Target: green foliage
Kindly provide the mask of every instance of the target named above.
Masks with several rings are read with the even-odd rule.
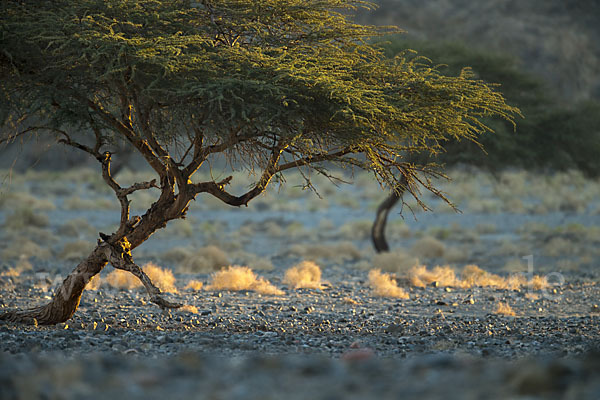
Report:
[[[596,155],[600,153],[600,104],[591,101],[568,106],[554,97],[542,81],[534,75],[524,72],[517,59],[505,55],[472,48],[457,42],[436,42],[408,40],[396,35],[384,44],[386,56],[393,57],[409,48],[444,65],[439,71],[450,76],[458,76],[464,66],[469,66],[477,78],[489,82],[496,82],[508,102],[521,110],[524,118],[519,120],[516,128],[500,120],[486,121],[496,132],[492,135],[485,135],[481,139],[485,152],[471,142],[449,143],[438,159],[448,164],[459,163],[473,164],[497,170],[513,166],[540,169],[562,169],[577,168],[589,175],[596,176],[600,173],[600,166]]]
[[[188,164],[188,176],[208,158],[224,153],[238,165],[274,172],[280,164],[302,166],[313,161],[324,160],[356,165],[373,171],[382,182],[394,186],[400,172],[414,177],[417,168],[405,163],[407,154],[418,152],[438,153],[446,140],[474,140],[489,129],[482,118],[499,116],[510,122],[517,109],[507,105],[500,93],[465,70],[453,77],[442,74],[426,60],[407,53],[391,58],[367,42],[370,38],[398,31],[354,24],[345,14],[358,7],[370,7],[369,2],[336,0],[307,1],[287,0],[158,1],[154,0],[59,0],[48,2],[26,1],[3,1],[0,6],[0,70],[7,77],[0,85],[11,110],[4,122],[19,128],[43,128],[68,138],[73,130],[89,132],[90,141],[95,140],[94,155],[114,137],[123,137],[156,168],[172,171],[178,166]],[[262,190],[271,178],[266,174],[256,185]],[[9,139],[19,134],[10,130]]]

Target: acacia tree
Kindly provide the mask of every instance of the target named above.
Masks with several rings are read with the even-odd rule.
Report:
[[[42,2],[30,0],[4,0],[0,6],[0,53],[3,141],[10,142],[31,134],[56,135],[61,143],[82,150],[98,160],[104,180],[114,192],[121,206],[120,227],[110,234],[101,234],[95,249],[66,278],[47,305],[3,314],[2,319],[27,323],[52,324],[68,320],[74,314],[86,284],[109,263],[140,278],[153,302],[164,308],[179,307],[165,299],[133,259],[131,252],[170,220],[184,218],[191,201],[210,194],[231,206],[244,206],[267,188],[272,179],[291,169],[329,174],[327,167],[345,165],[370,170],[383,186],[402,187],[419,199],[419,185],[441,196],[428,179],[440,172],[430,166],[406,163],[405,155],[415,152],[436,152],[444,140],[474,139],[488,129],[479,118],[494,114],[509,119],[517,111],[506,104],[501,94],[465,72],[458,77],[444,77],[424,61],[406,54],[387,60],[381,50],[368,44],[369,38],[396,30],[357,25],[347,15],[357,7],[372,7],[367,2],[348,0],[266,0],[259,2],[248,0],[163,1],[151,0],[57,0]],[[122,139],[132,151],[140,153],[156,175],[156,179],[123,188],[111,174],[110,144]],[[232,178],[196,182],[192,176],[221,154],[236,168],[246,168],[257,178],[247,192],[234,195],[227,190]],[[128,196],[136,190],[159,189],[156,201],[143,215],[131,215]]]

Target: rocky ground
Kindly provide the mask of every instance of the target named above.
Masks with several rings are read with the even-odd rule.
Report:
[[[85,293],[76,316],[67,323],[49,327],[20,326],[0,323],[0,398],[241,398],[385,399],[390,398],[531,398],[600,399],[599,311],[597,201],[600,185],[576,174],[539,177],[513,173],[498,178],[456,171],[454,184],[446,187],[464,213],[456,214],[430,199],[435,212],[391,220],[388,232],[394,252],[383,256],[372,253],[368,239],[370,217],[382,194],[368,178],[356,177],[357,186],[323,193],[324,201],[295,190],[270,194],[249,209],[232,211],[210,202],[199,203],[188,218],[154,237],[134,255],[141,265],[151,261],[162,274],[154,275],[169,299],[187,304],[183,310],[163,314],[132,281],[112,274],[109,266]],[[80,171],[70,181],[73,186],[49,184],[47,174],[14,177],[11,185],[4,185],[0,198],[1,242],[0,311],[48,302],[54,288],[95,240],[98,230],[109,231],[118,218],[110,196],[92,176]],[[230,264],[248,265],[257,275],[238,291],[217,285],[216,271]],[[290,267],[311,259],[321,275],[312,275],[312,288],[296,288],[286,273]],[[374,269],[389,278],[384,288],[371,276]],[[476,280],[463,267],[477,263]]]

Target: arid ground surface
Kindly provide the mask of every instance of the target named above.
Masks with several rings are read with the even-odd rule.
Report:
[[[75,317],[67,323],[49,327],[30,327],[0,323],[0,398],[269,398],[379,399],[394,398],[541,398],[600,399],[600,355],[595,349],[599,343],[600,183],[572,172],[545,176],[512,171],[494,177],[478,171],[454,170],[451,183],[439,182],[462,212],[458,214],[438,200],[423,194],[434,212],[421,212],[410,198],[403,210],[404,220],[394,209],[386,233],[393,252],[376,256],[370,242],[370,227],[377,205],[386,195],[369,175],[348,177],[355,185],[334,186],[317,176],[313,180],[323,199],[300,187],[300,177],[292,176],[281,191],[274,187],[247,208],[233,209],[208,198],[199,198],[191,207],[187,220],[174,222],[134,252],[135,258],[170,298],[187,306],[167,315],[152,304],[135,280],[109,267],[90,283]],[[99,232],[110,232],[118,226],[118,205],[96,171],[86,169],[69,172],[4,173],[0,194],[0,311],[48,302],[53,290],[95,243]],[[131,207],[141,212],[152,203],[154,192],[136,194]],[[117,177],[125,184],[148,178],[144,174],[124,171]],[[244,189],[244,175],[235,175],[233,183]]]

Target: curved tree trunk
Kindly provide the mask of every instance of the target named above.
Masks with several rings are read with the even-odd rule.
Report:
[[[112,235],[100,234],[102,239],[88,257],[73,270],[56,290],[51,301],[46,305],[24,310],[10,311],[0,315],[0,320],[18,323],[28,324],[51,325],[67,321],[73,316],[79,304],[83,291],[91,279],[96,275],[110,262],[113,267],[130,272],[140,280],[146,289],[152,302],[164,309],[181,307],[181,304],[169,302],[161,297],[161,292],[151,281],[141,268],[134,263],[131,254],[131,249],[137,247],[146,240],[157,230],[165,226],[168,221],[179,217],[187,208],[185,202],[177,203],[169,200],[163,201],[158,200],[147,212],[142,218],[136,217],[127,223],[122,225],[117,232]],[[127,239],[131,237],[131,244]]]
[[[377,210],[375,220],[373,224],[371,232],[372,236],[372,241],[376,252],[380,253],[389,251],[389,246],[385,237],[385,229],[389,213],[392,209],[402,197],[407,183],[406,177],[403,175],[401,178],[399,187],[388,196],[380,205]]]
[[[48,304],[30,309],[21,311],[11,311],[0,315],[0,320],[28,324],[50,325],[66,321],[72,317],[78,306],[84,289],[93,276],[97,275],[107,265],[106,248],[106,244],[103,243],[98,245],[87,258],[83,261],[73,270],[56,290],[52,299]]]

